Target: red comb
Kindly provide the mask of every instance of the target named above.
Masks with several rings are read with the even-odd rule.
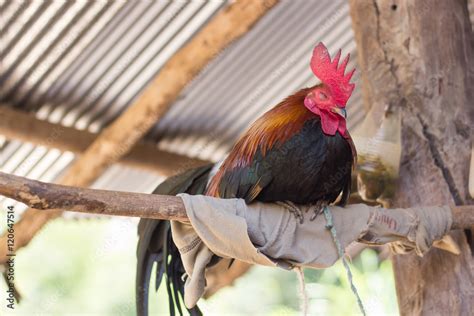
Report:
[[[341,51],[340,49],[331,62],[331,60],[327,49],[324,44],[320,42],[314,49],[310,65],[313,72],[322,82],[329,87],[333,95],[333,97],[337,105],[343,107],[346,105],[347,101],[351,95],[355,85],[349,82],[355,70],[355,69],[345,74],[345,69],[350,57],[349,53],[339,66],[339,60],[341,55]]]

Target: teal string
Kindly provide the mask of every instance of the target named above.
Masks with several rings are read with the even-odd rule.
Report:
[[[341,258],[347,274],[351,289],[355,296],[361,313],[365,316],[366,314],[364,306],[360,297],[357,289],[354,284],[353,280],[353,276],[351,270],[347,261],[344,255],[344,251],[337,236],[337,233],[334,224],[332,214],[328,206],[324,206],[324,215],[327,223],[326,228],[330,230],[332,236],[338,252],[339,257]]]

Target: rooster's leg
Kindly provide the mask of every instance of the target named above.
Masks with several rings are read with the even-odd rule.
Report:
[[[318,215],[323,213],[325,207],[328,206],[328,202],[326,201],[320,200],[315,203],[316,204],[311,205],[308,211],[311,210],[313,211],[313,215],[311,216],[310,221],[314,221],[317,217]]]
[[[276,202],[276,204],[284,207],[290,211],[295,217],[297,220],[298,218],[301,224],[304,222],[304,218],[302,210],[296,205],[293,202],[289,201],[279,201],[281,202]]]

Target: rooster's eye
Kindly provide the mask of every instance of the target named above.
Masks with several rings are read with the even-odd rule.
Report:
[[[319,99],[322,101],[324,101],[328,99],[327,95],[325,93],[321,92],[319,92]]]

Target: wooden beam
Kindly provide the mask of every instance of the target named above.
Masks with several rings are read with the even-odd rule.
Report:
[[[182,198],[175,196],[149,194],[82,188],[42,182],[0,172],[0,195],[16,200],[38,210],[53,210],[62,209],[74,212],[93,214],[134,217],[167,220],[189,221]],[[452,229],[469,227],[474,225],[474,205],[452,206],[453,218]]]
[[[255,1],[251,0],[240,0],[232,3],[217,14],[185,45],[176,52],[166,63],[155,78],[127,110],[102,132],[87,149],[80,158],[76,160],[60,180],[61,184],[84,187],[89,185],[101,175],[106,168],[127,154],[131,149],[156,122],[160,120],[188,83],[220,52],[233,41],[248,32],[257,21],[276,4],[278,0]],[[61,211],[41,212],[31,209],[27,209],[17,224],[16,250],[28,244],[32,237],[49,221],[61,215]],[[7,260],[6,247],[0,247],[0,263]],[[0,245],[6,244],[7,240],[5,235],[0,238]]]
[[[96,134],[86,131],[60,125],[37,119],[32,113],[28,113],[11,108],[4,104],[0,104],[0,135],[4,136],[8,139],[14,139],[64,151],[69,151],[79,156],[93,143],[97,136]],[[118,162],[123,165],[157,173],[162,176],[170,176],[180,172],[186,169],[202,165],[209,162],[193,158],[160,150],[153,145],[139,142],[132,148],[133,149]]]
[[[415,206],[427,203],[455,205],[473,204],[467,193],[472,129],[474,122],[472,103],[474,96],[474,41],[465,0],[442,1],[402,0],[384,0],[364,1],[350,0],[350,7],[363,80],[364,99],[380,114],[387,105],[402,113],[402,154],[399,187],[394,203],[397,207]],[[474,304],[474,293],[471,288],[474,281],[474,268],[472,254],[463,231],[456,231],[451,234],[461,248],[461,255],[456,256],[434,248],[422,258],[412,255],[394,257],[394,268],[400,315],[470,315]]]

